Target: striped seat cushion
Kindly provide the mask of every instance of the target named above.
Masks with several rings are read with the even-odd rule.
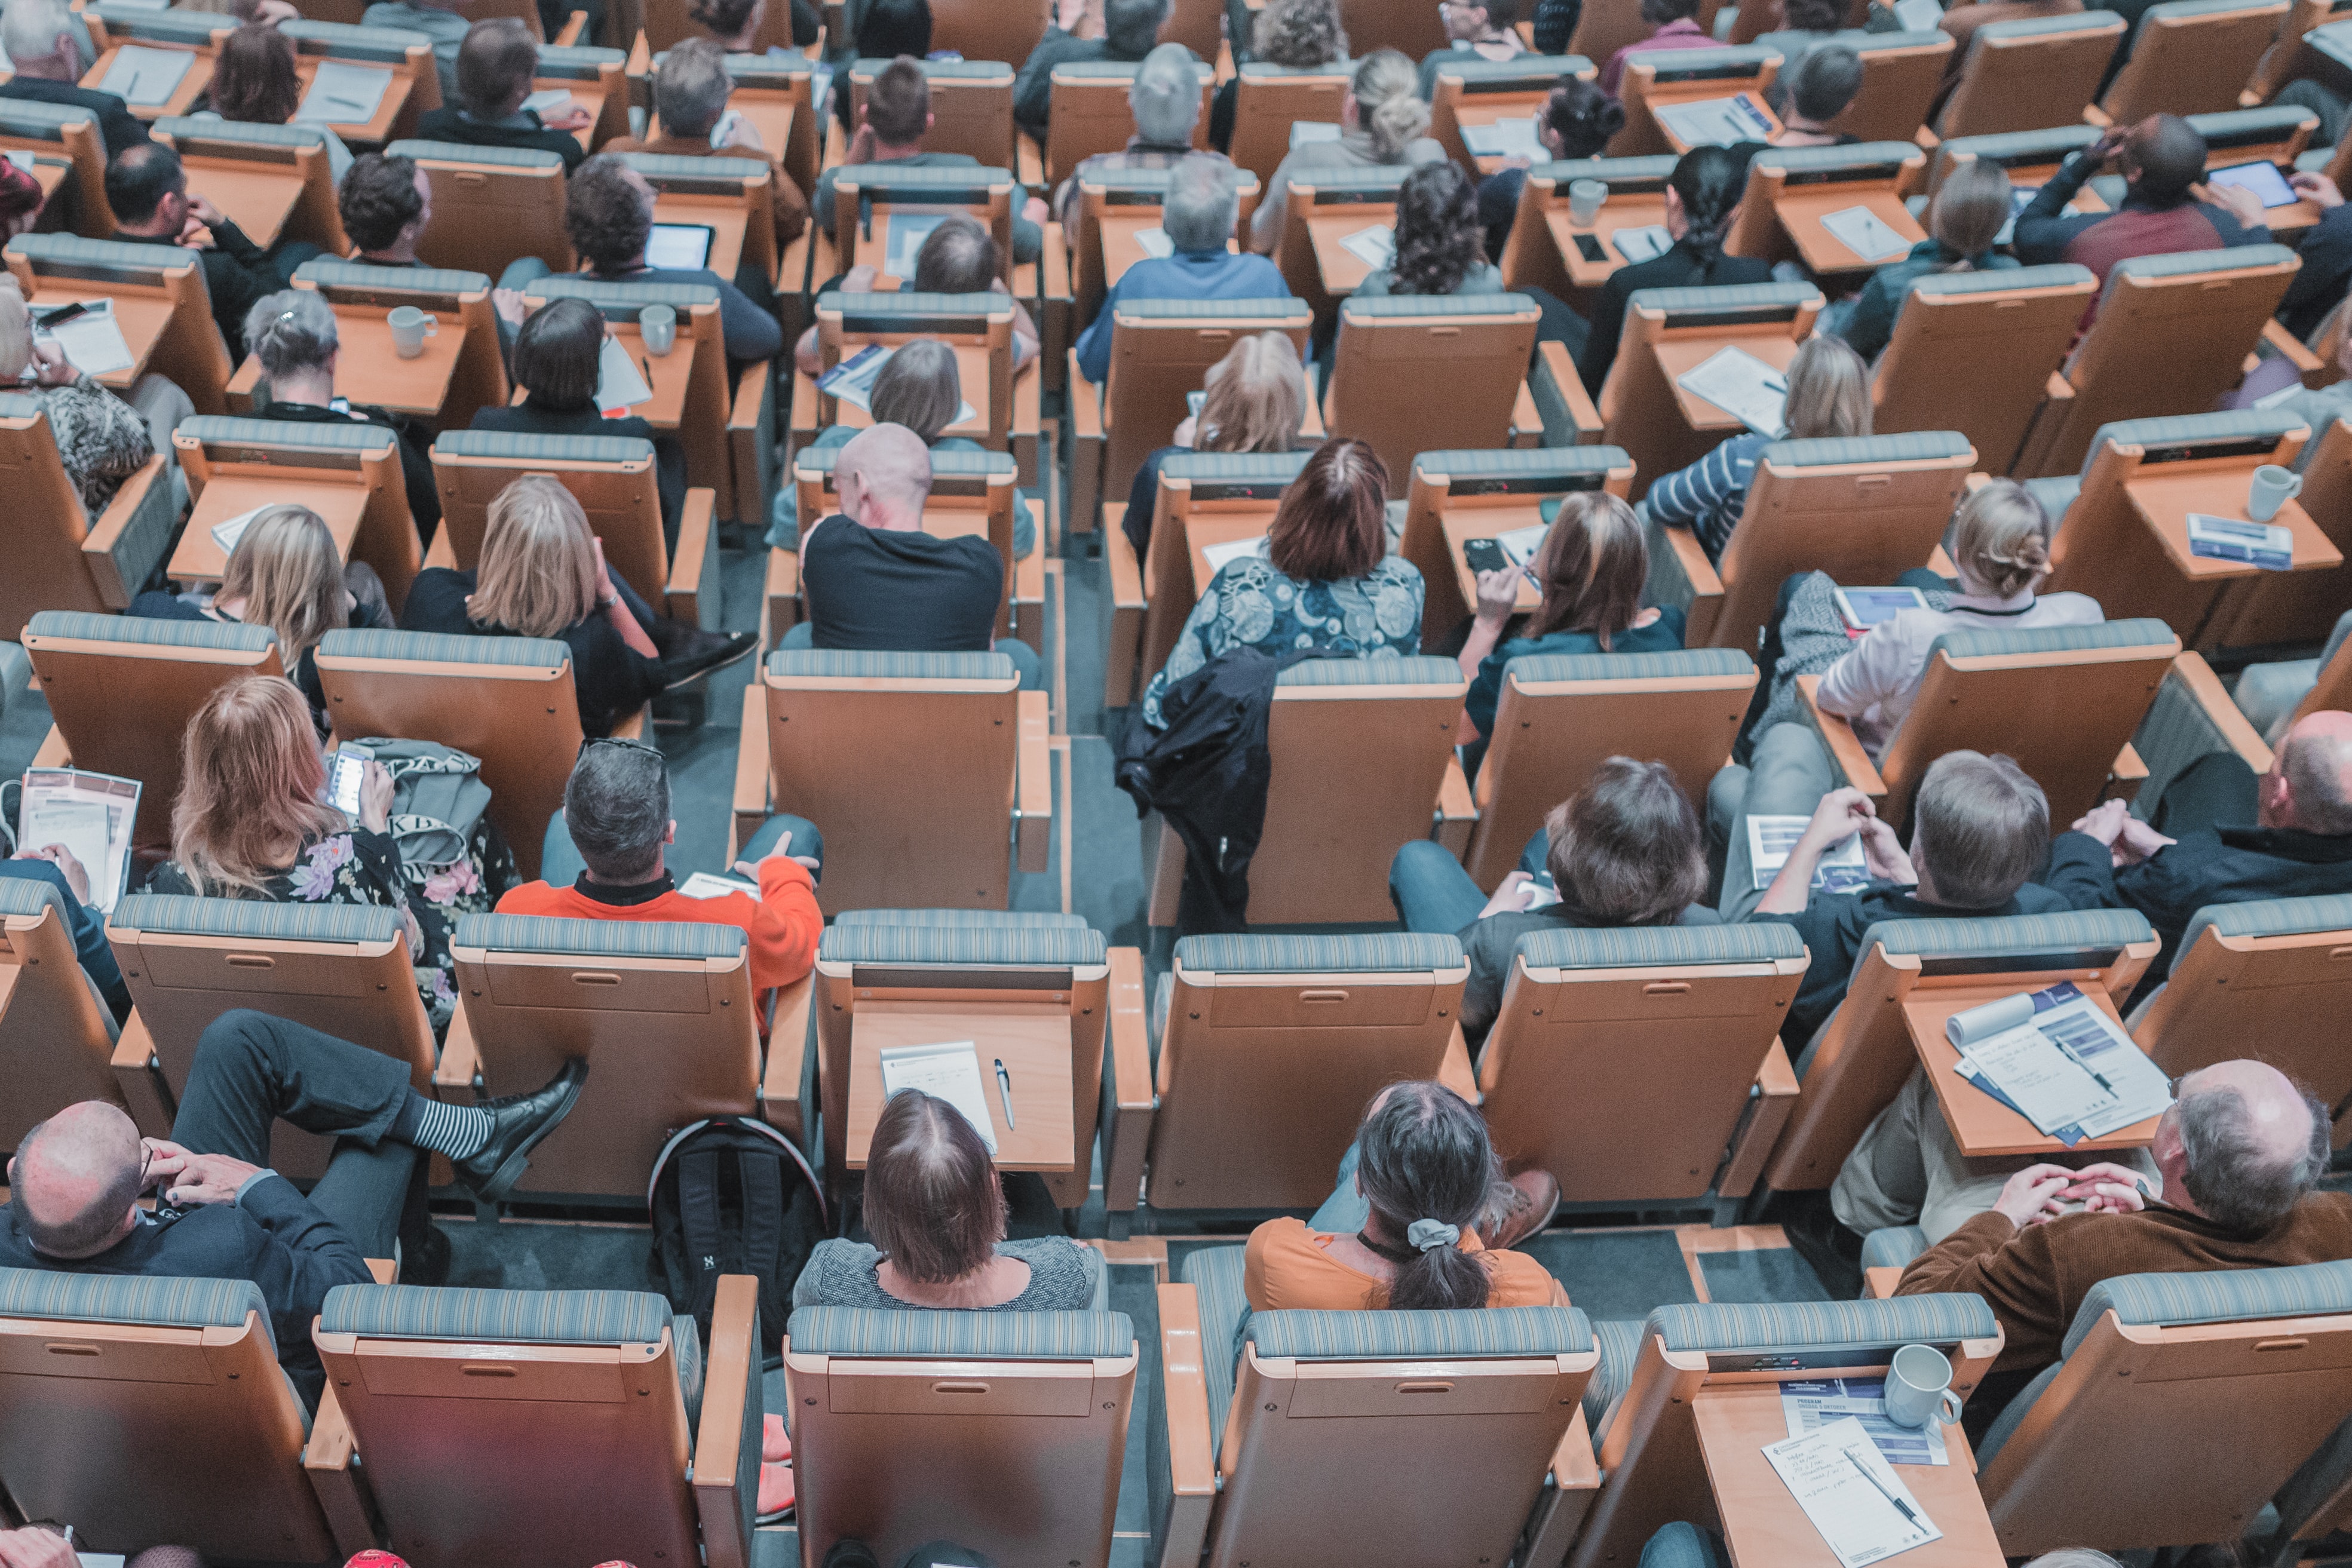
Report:
[[[1291,973],[1311,975],[1451,971],[1465,967],[1465,954],[1455,936],[1404,933],[1369,933],[1355,935],[1215,935],[1181,937],[1174,946],[1175,966],[1190,974]]]
[[[2303,898],[2263,900],[2210,905],[2200,909],[2188,926],[2175,954],[2186,954],[2208,929],[2223,937],[2263,937],[2352,930],[2352,895],[2341,894]]]
[[[1512,658],[1506,665],[1506,674],[1523,686],[1542,684],[1576,684],[1679,679],[1700,680],[1740,675],[1755,670],[1754,662],[1744,653],[1732,649],[1688,649],[1649,653],[1523,655]]]
[[[695,283],[610,282],[577,275],[559,275],[536,279],[526,290],[527,298],[544,299],[572,298],[583,299],[598,307],[609,320],[635,320],[639,310],[649,305],[667,305],[683,314],[698,306],[716,306],[720,297],[715,286]]]
[[[2241,1322],[2352,1312],[2352,1261],[2333,1261],[2292,1267],[2149,1273],[2114,1277],[2094,1285],[2084,1297],[2062,1344],[2062,1355],[2070,1356],[2110,1310],[2123,1325],[2161,1326]]]
[[[1792,174],[1837,172],[1864,170],[1888,163],[1899,163],[1920,153],[1916,144],[1906,141],[1879,141],[1834,146],[1821,146],[1786,149],[1769,146],[1756,155],[1757,163],[1784,169]]]
[[[1606,445],[1577,445],[1569,447],[1479,450],[1453,449],[1423,451],[1413,458],[1416,471],[1444,476],[1456,479],[1504,477],[1532,481],[1560,479],[1568,489],[1587,488],[1598,484],[1600,477],[1632,462],[1624,448]]]
[[[1007,62],[971,60],[940,60],[927,59],[917,61],[928,79],[989,80],[1010,80],[1015,74],[1013,67]],[[871,78],[892,63],[889,58],[860,57],[854,68],[854,74]]]
[[[1297,688],[1377,685],[1398,685],[1464,687],[1466,684],[1455,661],[1425,655],[1399,655],[1383,649],[1353,658],[1325,658],[1306,660],[1282,670],[1276,678],[1277,687]]]
[[[698,181],[752,181],[772,171],[764,161],[720,157],[709,158],[638,152],[621,153],[624,162],[656,184],[664,180]]]
[[[368,1284],[337,1286],[328,1292],[320,1315],[320,1332],[368,1337],[496,1343],[646,1344],[658,1343],[673,1318],[668,1302],[661,1295],[632,1291],[515,1291]]]
[[[1160,471],[1163,481],[1181,478],[1188,481],[1278,480],[1286,482],[1296,477],[1312,453],[1237,454],[1179,452],[1164,460]]]
[[[460,916],[453,940],[457,946],[497,952],[603,957],[731,958],[742,954],[748,943],[747,932],[736,925],[694,922],[646,922],[625,920],[577,919],[490,914],[467,914]]]
[[[560,154],[536,149],[486,146],[408,139],[394,141],[385,150],[386,155],[408,157],[418,162],[460,163],[536,170],[560,170],[563,162]]]
[[[259,1287],[248,1281],[81,1273],[35,1270],[0,1269],[0,1318],[10,1318],[189,1328],[239,1328],[257,1314],[264,1338],[271,1337],[269,1309]]]
[[[1773,1352],[1851,1347],[1859,1350],[1916,1343],[1946,1343],[1992,1338],[1999,1331],[1991,1307],[1982,1297],[1972,1294],[1927,1294],[1889,1300],[1767,1304],[1671,1304],[1652,1311],[1644,1333],[1662,1338],[1668,1351],[1699,1353]]]
[[[486,274],[457,269],[380,267],[331,256],[319,256],[302,264],[294,274],[297,282],[310,282],[327,289],[342,288],[379,290],[407,294],[459,295],[488,290],[493,282]]]
[[[1103,935],[1087,927],[1064,927],[835,925],[822,934],[819,960],[832,963],[958,966],[1008,966],[1059,968],[1096,967],[1107,963],[1107,945]]]
[[[887,925],[1084,930],[1088,928],[1086,917],[1076,914],[952,908],[924,908],[920,909],[874,909],[845,911],[835,918],[835,926]]]
[[[47,272],[68,267],[102,267],[120,276],[158,278],[188,264],[184,260],[163,256],[154,246],[88,238],[62,234],[24,234],[7,243],[8,254],[24,256],[33,261],[37,272]],[[12,112],[23,112],[40,107],[22,102],[11,104]]]
[[[1451,55],[1439,55],[1438,78],[1487,85],[1501,83],[1522,83],[1547,88],[1567,76],[1583,76],[1593,70],[1593,62],[1581,56],[1522,54],[1503,61],[1489,61],[1468,50]]]
[[[1592,1323],[1595,1343],[1601,1353],[1601,1362],[1589,1384],[1581,1405],[1596,1454],[1600,1448],[1607,1413],[1628,1388],[1643,1336],[1644,1323],[1629,1321],[1602,1321]]]
[[[2144,915],[2134,910],[2094,910],[2012,916],[1891,921],[1875,923],[1865,931],[1861,952],[1879,945],[1890,955],[1943,958],[2011,957],[2028,958],[2105,951],[2155,939]]]
[[[2167,623],[2149,617],[2082,625],[2019,630],[1964,630],[1942,633],[1929,645],[1928,657],[1931,662],[1938,652],[1954,661],[1969,658],[2012,657],[2143,647],[2156,649],[2177,645],[2177,640]]]
[[[1925,274],[1909,281],[1907,292],[1939,297],[1964,296],[1969,294],[2062,287],[2095,280],[2089,269],[2071,263],[2014,269]],[[2071,16],[2053,19],[2073,22],[2078,18]]]
[[[230,121],[215,118],[164,116],[152,122],[152,130],[170,135],[180,146],[192,140],[245,143],[262,146],[321,147],[325,145],[325,131],[317,125],[277,124]],[[200,16],[193,42],[208,43],[213,23],[209,15]],[[140,11],[142,26],[173,18],[173,12]]]
[[[1860,1261],[1862,1268],[1906,1267],[1927,1249],[1928,1244],[1925,1230],[1916,1225],[1873,1229],[1864,1239]]]
[[[1664,181],[1671,175],[1679,159],[1671,153],[1647,156],[1559,161],[1535,165],[1529,172],[1552,180],[1557,187],[1563,190],[1575,180],[1589,179],[1610,183],[1636,183]]]
[[[1124,1312],[1065,1311],[1024,1312],[868,1309],[840,1306],[809,1306],[793,1312],[787,1332],[794,1354],[851,1356],[964,1358],[1031,1361],[1125,1358],[1136,1351],[1132,1322]]]
[[[997,653],[922,653],[831,650],[779,650],[769,654],[767,674],[779,679],[833,678],[879,680],[930,680],[971,684],[1014,679],[1012,659]]]
[[[409,48],[432,46],[430,36],[405,29],[315,21],[306,18],[297,18],[277,25],[281,32],[298,41],[312,41],[327,47],[323,52],[355,58],[377,58],[394,61],[403,60]]]
[[[1958,432],[1928,431],[1879,436],[1786,440],[1771,443],[1760,453],[1760,461],[1780,468],[1843,465],[1965,458],[1973,451],[1969,441]]]
[[[0,132],[25,139],[62,142],[64,125],[79,123],[96,123],[95,111],[79,105],[56,105],[19,99],[0,99]],[[29,235],[18,236],[18,241],[37,237]],[[18,242],[11,241],[11,249]]]
[[[1212,1448],[1221,1448],[1234,1392],[1240,1349],[1251,1314],[1244,1289],[1245,1248],[1233,1246],[1203,1249],[1188,1253],[1180,1269],[1181,1281],[1195,1289],[1202,1349],[1202,1370],[1209,1406]]]
[[[1822,302],[1821,291],[1811,283],[1770,283],[1641,289],[1630,296],[1629,308],[1654,309],[1670,317],[1687,315],[1734,315],[1759,319],[1790,319],[1803,305]],[[1683,51],[1685,57],[1700,51]]]
[[[626,51],[593,46],[548,46],[541,47],[539,53],[540,75],[583,79],[593,78],[598,68],[607,65],[621,65],[626,63]]]
[[[68,913],[58,889],[47,881],[11,875],[0,877],[0,917],[37,917],[50,910],[56,910],[62,919]]]
[[[1585,1354],[1593,1348],[1592,1330],[1583,1312],[1572,1307],[1541,1306],[1463,1311],[1277,1311],[1253,1314],[1244,1332],[1244,1342],[1254,1344],[1261,1359],[1289,1358],[1325,1361],[1382,1359],[1499,1357]]]
[[[1534,300],[1525,294],[1505,293],[1475,295],[1351,297],[1342,303],[1342,319],[1363,321],[1426,318],[1482,317],[1518,317],[1538,309]]]
[[[401,912],[389,906],[289,902],[147,894],[126,895],[119,901],[109,923],[111,928],[131,932],[220,937],[346,944],[387,942],[404,934]]]
[[[429,633],[373,629],[328,631],[319,645],[318,653],[323,659],[380,660],[434,664],[482,664],[554,669],[568,664],[569,648],[564,643],[551,639]]]
[[[2255,408],[2211,413],[2163,416],[2108,423],[2097,428],[2080,473],[2086,477],[2103,448],[2111,444],[2148,448],[2265,438],[2277,439],[2306,424],[2301,415],[2282,410]],[[2152,262],[2172,258],[2153,256],[2136,259]]]
[[[2061,34],[2093,27],[2110,18],[2120,20],[2116,13],[2101,10],[2068,15],[2040,17],[1990,24],[1977,29],[1972,43],[1989,34],[1996,39]],[[1965,145],[1968,141],[1994,140],[1987,137],[1963,140],[1954,145]],[[2097,134],[2096,128],[2089,128],[2094,141]]]
[[[1514,953],[1531,969],[1593,969],[1761,963],[1802,957],[1807,950],[1795,927],[1777,921],[1741,925],[1616,928],[1551,928],[1530,932],[1517,938]]]
[[[1122,300],[1117,308],[1117,316],[1123,320],[1162,321],[1172,324],[1199,319],[1237,319],[1265,322],[1268,327],[1306,321],[1311,318],[1311,308],[1305,302],[1287,296],[1255,299],[1153,299]]]
[[[182,420],[173,433],[199,442],[249,446],[343,452],[371,452],[386,447],[397,439],[393,433],[380,426],[360,423],[304,423],[237,416],[196,415]]]
[[[650,462],[655,455],[652,441],[635,437],[558,435],[520,432],[470,431],[447,431],[436,437],[432,450],[436,454],[464,457],[513,458],[527,462]]]
[[[845,311],[864,319],[897,317],[947,317],[982,318],[1010,308],[1010,297],[992,292],[966,293],[918,292],[909,290],[897,293],[855,293],[827,292],[819,298],[834,301]]]
[[[269,627],[202,621],[171,621],[79,612],[37,611],[25,625],[25,637],[248,653],[258,653],[275,644],[275,635]]]

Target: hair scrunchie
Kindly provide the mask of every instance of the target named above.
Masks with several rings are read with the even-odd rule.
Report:
[[[1407,1228],[1408,1245],[1423,1253],[1457,1245],[1461,1235],[1459,1227],[1430,1218],[1413,1220]]]

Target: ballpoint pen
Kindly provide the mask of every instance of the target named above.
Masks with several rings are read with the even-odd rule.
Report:
[[[1011,1093],[1009,1074],[1002,1059],[994,1059],[994,1068],[1000,1089],[1000,1094],[1008,1131],[1014,1130],[1015,1124],[1011,1102]]]
[[[654,382],[654,375],[651,370],[649,357],[641,353],[640,362],[644,371],[648,392],[652,392]]]
[[[2112,1082],[2092,1066],[2065,1040],[2044,1031],[2044,1038],[2050,1040],[2071,1062],[2088,1074],[2111,1096],[2116,1092]]]
[[[1842,1454],[1868,1482],[1914,1526],[1919,1525],[1919,1519],[1916,1511],[1882,1483],[1877,1479],[1851,1449],[1841,1449]]]

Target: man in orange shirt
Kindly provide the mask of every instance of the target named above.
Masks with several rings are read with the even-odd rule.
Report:
[[[572,918],[732,925],[745,930],[751,943],[750,969],[753,990],[762,992],[799,981],[812,969],[824,923],[813,891],[822,865],[822,841],[813,822],[788,815],[772,816],[751,840],[735,870],[758,883],[758,897],[742,891],[702,899],[679,892],[665,863],[665,849],[676,837],[665,759],[656,748],[628,740],[597,739],[586,743],[567,784],[562,810],[550,823],[541,865],[546,880],[514,887],[497,904],[497,913]]]

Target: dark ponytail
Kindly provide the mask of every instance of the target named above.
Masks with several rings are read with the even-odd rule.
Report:
[[[1573,76],[1564,78],[1552,90],[1542,111],[1545,122],[1562,143],[1561,158],[1570,162],[1602,157],[1608,143],[1623,126],[1626,119],[1621,104],[1593,84]]]
[[[1683,238],[1710,271],[1722,257],[1725,231],[1746,189],[1748,162],[1723,147],[1709,145],[1696,147],[1680,158],[1668,180],[1682,204],[1687,229]]]
[[[1497,1171],[1485,1124],[1477,1112],[1444,1086],[1428,1081],[1397,1084],[1366,1120],[1359,1134],[1360,1186],[1392,1244],[1414,1254],[1411,1262],[1401,1262],[1387,1303],[1393,1310],[1477,1309],[1487,1303],[1490,1280],[1482,1260],[1459,1249],[1459,1233],[1469,1231],[1482,1210]],[[1411,1230],[1420,1220],[1455,1229],[1455,1238],[1428,1238],[1426,1249],[1415,1242]]]

